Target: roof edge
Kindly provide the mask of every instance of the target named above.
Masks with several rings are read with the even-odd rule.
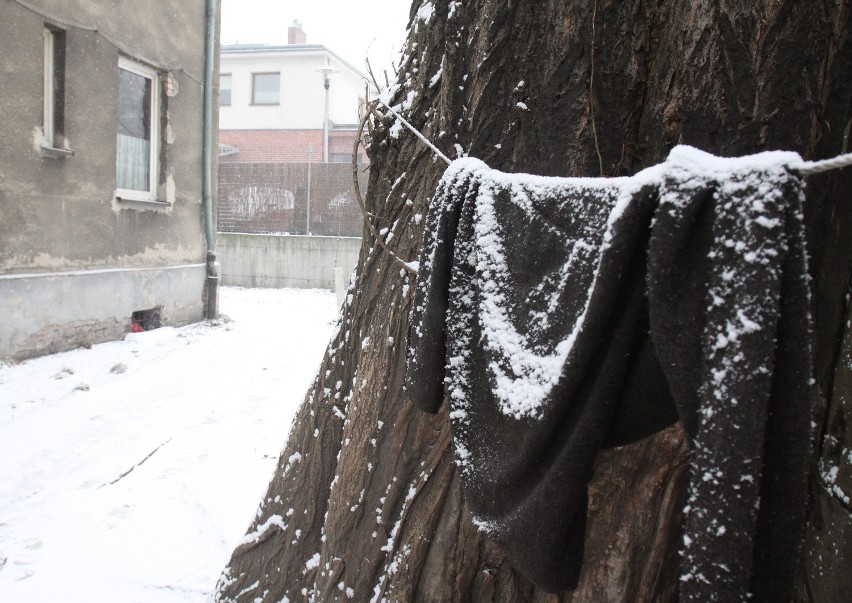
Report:
[[[332,56],[361,77],[370,82],[369,76],[340,55],[324,45],[320,44],[308,44],[300,45],[292,44],[280,45],[258,44],[238,44],[226,45],[222,44],[220,48],[220,55],[231,54],[267,53],[316,52],[325,52]]]

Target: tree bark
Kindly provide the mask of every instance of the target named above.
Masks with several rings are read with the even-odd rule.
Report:
[[[391,103],[403,103],[404,116],[451,158],[465,152],[501,170],[563,176],[626,175],[664,160],[672,145],[686,143],[720,155],[742,155],[769,149],[796,150],[807,159],[833,156],[847,150],[852,106],[852,57],[848,0],[679,1],[545,0],[525,3],[514,0],[414,0],[406,48]],[[661,601],[676,599],[687,446],[678,425],[635,444],[600,453],[591,487],[584,571],[576,591],[553,596],[535,589],[471,523],[454,463],[446,411],[430,417],[411,408],[402,389],[412,278],[365,233],[360,261],[340,323],[294,425],[276,471],[244,543],[235,550],[218,586],[218,601],[342,600],[435,601]],[[806,216],[814,289],[816,378],[826,401],[833,392],[852,256],[852,169],[809,178]],[[389,244],[403,260],[416,260],[427,206],[445,166],[412,133],[393,127],[393,116],[373,122],[367,207],[374,225],[393,234]],[[802,568],[801,598],[842,591],[846,578],[818,561],[830,535],[849,534],[849,502],[828,521],[813,521]],[[832,499],[814,464],[813,496],[824,507]],[[822,434],[825,404],[814,417]],[[849,377],[840,386],[849,396]]]

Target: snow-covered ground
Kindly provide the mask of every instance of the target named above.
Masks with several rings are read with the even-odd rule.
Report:
[[[323,290],[221,289],[220,310],[232,320],[128,335],[125,340],[36,359],[13,366],[0,364],[0,601],[5,603],[80,602],[165,603],[209,600],[219,573],[245,531],[264,492],[295,413],[318,367],[336,317],[335,296]]]

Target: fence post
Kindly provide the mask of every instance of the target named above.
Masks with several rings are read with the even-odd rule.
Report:
[[[307,200],[306,223],[306,235],[311,235],[311,199],[312,177],[311,168],[312,170],[312,146],[310,143],[308,147],[307,182]]]
[[[334,288],[338,308],[341,308],[345,300],[347,289],[343,267],[338,266],[333,267],[334,277]]]

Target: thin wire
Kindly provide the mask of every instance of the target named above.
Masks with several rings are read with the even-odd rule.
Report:
[[[817,161],[807,161],[797,165],[792,165],[791,167],[798,170],[802,175],[808,176],[846,167],[852,166],[852,153],[847,153],[829,159]]]
[[[807,176],[852,166],[852,153],[846,153],[833,158],[816,161],[807,161],[791,165],[790,167],[797,170],[803,175]],[[435,153],[439,157],[449,165],[452,161],[444,155],[440,150],[398,113],[386,103],[380,99],[376,99],[386,108]]]
[[[432,150],[435,154],[449,165],[452,161],[445,155],[433,144],[404,118],[391,107],[391,106],[380,99],[376,100],[385,107],[407,127],[412,132]]]
[[[807,176],[852,166],[852,153],[846,153],[833,158],[817,161],[808,161],[791,165],[790,167],[799,171],[802,175]],[[385,107],[434,152],[439,157],[449,165],[452,161],[444,155],[439,149],[388,104],[380,99],[376,99],[379,103]]]

